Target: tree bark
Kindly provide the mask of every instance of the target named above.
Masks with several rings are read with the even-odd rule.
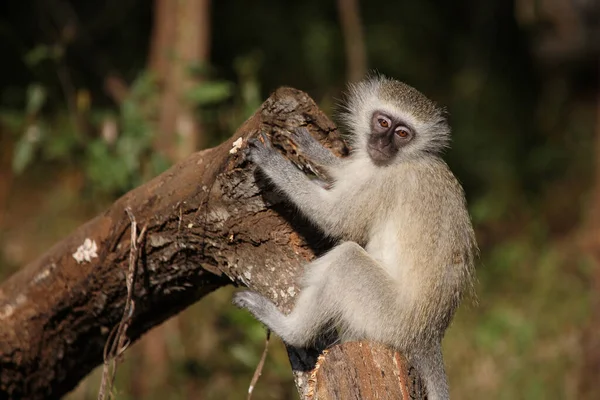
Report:
[[[305,93],[289,88],[282,88],[275,92],[250,119],[241,126],[233,137],[218,147],[196,153],[146,184],[126,194],[103,213],[82,226],[39,258],[0,285],[0,398],[46,399],[59,397],[71,390],[82,378],[103,361],[103,350],[109,334],[122,318],[127,296],[126,283],[129,261],[131,224],[126,209],[134,216],[139,230],[145,230],[145,240],[141,241],[133,297],[135,307],[126,336],[133,342],[143,333],[219,287],[230,284],[247,286],[271,298],[283,310],[288,312],[299,290],[296,282],[304,263],[325,249],[324,240],[303,220],[293,214],[283,200],[264,186],[253,165],[246,160],[243,152],[248,138],[264,131],[289,159],[304,167],[308,163],[286,136],[286,127],[305,126],[339,155],[348,152],[333,124]],[[402,357],[379,345],[362,342],[333,347],[317,361],[318,350],[288,349],[301,399],[422,398],[423,394]],[[78,264],[73,255],[87,238],[97,245],[97,255]]]
[[[595,177],[590,199],[588,213],[585,224],[582,228],[582,252],[589,254],[592,262],[591,303],[591,316],[582,336],[582,347],[583,361],[580,375],[579,390],[580,399],[597,399],[600,395],[600,389],[598,385],[598,377],[600,373],[600,254],[600,135],[600,88],[598,88],[596,99],[596,109],[597,107],[595,134]],[[600,57],[597,61],[597,73],[600,80]]]

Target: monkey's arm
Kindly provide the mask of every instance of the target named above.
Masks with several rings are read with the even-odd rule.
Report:
[[[299,148],[302,153],[311,161],[324,167],[331,167],[339,165],[342,161],[339,157],[337,157],[329,150],[316,140],[305,127],[298,127],[290,131],[290,136]]]
[[[248,158],[260,168],[274,184],[277,188],[285,194],[291,202],[295,204],[303,214],[309,218],[327,234],[334,236],[339,236],[340,224],[345,218],[341,210],[334,210],[336,206],[332,199],[331,193],[309,178],[276,150],[272,146],[266,135],[262,134],[260,140],[256,139],[249,140],[249,147],[247,153]]]

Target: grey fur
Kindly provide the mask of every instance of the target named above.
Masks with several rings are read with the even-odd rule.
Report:
[[[304,154],[310,155],[310,161],[315,163],[324,167],[332,167],[340,165],[342,160],[334,155],[333,153],[321,145],[310,133],[305,127],[299,127],[291,130],[291,137]]]
[[[235,294],[234,303],[249,310],[291,346],[308,346],[324,328],[332,323],[339,328],[344,340],[367,339],[386,343],[406,354],[423,376],[430,400],[448,399],[449,394],[441,351],[441,341],[463,296],[472,286],[476,244],[462,188],[438,153],[449,142],[449,128],[440,109],[417,90],[398,81],[376,76],[352,87],[347,107],[346,120],[355,146],[349,158],[335,161],[323,153],[325,149],[306,137],[307,132],[296,132],[299,143],[306,155],[327,168],[334,182],[327,190],[312,181],[273,148],[267,138],[252,142],[249,156],[301,212],[328,235],[342,243],[306,267],[300,295],[292,312],[285,316],[267,299],[258,294],[246,291]],[[397,152],[388,165],[376,166],[365,151],[366,141],[372,131],[371,117],[375,110],[381,110],[408,123],[415,131],[415,137]]]

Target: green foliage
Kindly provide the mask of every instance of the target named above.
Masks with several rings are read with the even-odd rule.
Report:
[[[25,54],[24,59],[25,63],[30,67],[34,67],[48,60],[55,61],[59,59],[63,56],[64,52],[61,46],[51,46],[40,44],[31,49],[30,51]]]
[[[95,188],[105,192],[124,192],[140,184],[145,180],[161,172],[167,164],[157,153],[153,153],[154,126],[151,122],[156,111],[153,104],[156,94],[156,84],[150,74],[141,74],[132,85],[129,97],[121,104],[118,116],[104,115],[99,119],[105,123],[115,117],[119,131],[114,138],[99,137],[89,142],[86,148],[85,168],[86,174]]]
[[[12,166],[14,171],[17,173],[21,173],[34,158],[35,149],[40,140],[41,133],[38,127],[34,126],[29,129],[23,134],[21,139],[16,144],[14,150]]]
[[[53,119],[45,118],[41,113],[47,99],[46,90],[41,84],[31,84],[27,91],[27,100],[24,114],[5,112],[0,114],[0,121],[10,127],[12,131],[22,132],[14,147],[12,166],[14,171],[19,174],[35,161],[54,161],[74,163],[83,169],[91,187],[96,191],[116,194],[125,192],[168,168],[169,164],[163,157],[153,151],[154,121],[156,94],[156,85],[151,75],[143,73],[133,82],[128,98],[123,101],[115,116],[111,111],[95,110],[89,118],[95,129],[101,132],[105,129],[114,129],[113,133],[92,137],[78,132],[73,124],[73,117],[63,113],[55,115]]]
[[[38,148],[44,141],[46,135],[45,128],[42,123],[36,122],[37,117],[47,99],[45,87],[37,83],[33,83],[28,86],[26,93],[26,104],[24,113],[20,115],[15,113],[4,113],[0,116],[0,120],[15,130],[22,131],[21,137],[15,145],[12,165],[13,169],[16,173],[21,173],[34,159],[35,154]],[[28,124],[27,125],[27,121],[32,121]]]
[[[263,57],[261,52],[253,52],[247,55],[237,57],[234,61],[234,68],[237,74],[239,91],[239,98],[238,105],[239,109],[238,116],[235,123],[239,124],[252,115],[261,104],[263,100],[261,92],[261,86],[258,74],[263,62]],[[230,128],[234,128],[232,125]]]
[[[197,85],[188,92],[186,98],[189,101],[196,106],[200,107],[204,106],[217,104],[222,102],[231,96],[233,92],[233,85],[231,82],[223,81],[218,81],[205,81]]]
[[[38,84],[31,84],[27,90],[27,99],[26,110],[25,110],[28,115],[37,115],[42,108],[45,103],[47,98],[47,94],[45,89],[42,85]]]

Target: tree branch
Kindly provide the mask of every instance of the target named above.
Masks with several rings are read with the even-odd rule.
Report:
[[[196,153],[146,184],[126,194],[103,213],[82,226],[35,261],[0,285],[0,398],[48,399],[61,397],[103,360],[103,350],[111,331],[121,320],[127,297],[126,277],[129,269],[131,226],[128,209],[138,225],[146,228],[137,263],[138,275],[133,287],[134,311],[126,333],[133,342],[143,333],[219,287],[230,284],[244,284],[274,300],[284,311],[288,312],[299,289],[295,284],[305,262],[324,249],[326,242],[303,220],[293,215],[283,200],[263,187],[253,165],[247,162],[243,153],[248,138],[267,131],[284,154],[300,166],[308,165],[285,135],[286,127],[305,125],[339,155],[348,152],[333,124],[304,92],[283,87],[275,92],[250,119],[241,126],[233,137],[218,147]],[[351,343],[332,348],[316,365],[318,350],[288,349],[301,398],[338,399],[367,398],[368,393],[382,393],[390,398],[400,398],[414,390],[407,365],[396,355],[379,345]],[[334,364],[327,362],[334,355]]]

